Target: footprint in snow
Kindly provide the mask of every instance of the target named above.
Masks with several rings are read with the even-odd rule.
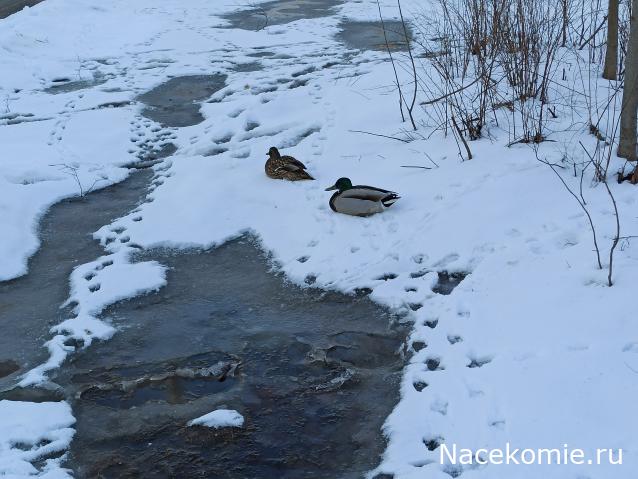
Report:
[[[467,364],[467,367],[472,369],[475,368],[480,368],[487,364],[488,364],[492,361],[492,357],[479,357],[475,358],[470,358],[470,363]]]
[[[416,340],[418,341],[413,341],[411,345],[413,350],[416,352],[418,352],[425,348],[427,346],[425,342],[420,340]]]
[[[441,365],[441,359],[437,357],[429,357],[431,358],[426,359],[425,364],[428,370],[431,371],[435,371],[442,370],[446,369]]]
[[[452,254],[447,255],[432,266],[437,267],[445,267],[451,263],[458,260],[460,256],[456,253],[452,253]]]
[[[437,320],[439,319],[436,319],[432,320],[426,320],[424,323],[424,325],[431,329],[435,329],[437,326],[439,321]]]
[[[253,130],[259,127],[260,125],[260,123],[255,120],[247,120],[247,121],[244,127],[244,131],[248,132]]]
[[[423,304],[419,303],[409,303],[408,305],[411,310],[415,312],[422,308],[423,306]]]
[[[417,381],[412,383],[414,388],[417,392],[422,392],[426,387],[427,389],[428,385],[426,382],[422,381]]]
[[[441,468],[442,472],[443,472],[448,475],[454,479],[460,477],[463,473],[464,469],[462,465],[458,464],[446,464]],[[484,458],[481,460],[485,461],[486,459]]]
[[[429,436],[431,437],[427,437],[423,438],[423,442],[426,447],[429,451],[435,451],[443,442],[444,444],[444,438],[441,436]]]
[[[439,400],[434,400],[431,404],[429,409],[440,414],[444,416],[448,415],[447,414],[448,407],[449,403],[447,401]]]
[[[94,268],[97,271],[104,269],[106,267],[113,265],[113,261],[111,260],[105,260]]]
[[[398,275],[393,273],[385,273],[382,275],[378,277],[372,279],[377,280],[387,281],[395,279],[399,276]]]
[[[410,273],[410,278],[415,279],[425,276],[429,271],[430,270],[424,269],[419,271]]]

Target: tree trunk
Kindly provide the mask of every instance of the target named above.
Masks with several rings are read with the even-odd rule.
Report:
[[[608,0],[607,37],[606,55],[603,73],[603,78],[610,80],[617,80],[617,74],[618,42],[618,20],[619,0]]]
[[[562,47],[565,47],[567,43],[567,39],[568,21],[569,21],[568,16],[568,0],[562,0],[563,19],[562,28]]]
[[[630,30],[627,53],[625,64],[624,86],[623,93],[621,113],[619,145],[617,155],[631,161],[637,160],[637,126],[638,104],[638,0],[632,0],[632,10],[630,24]]]

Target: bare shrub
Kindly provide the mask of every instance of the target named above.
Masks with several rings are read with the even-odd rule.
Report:
[[[512,142],[540,142],[545,138],[546,108],[550,102],[549,85],[556,73],[557,52],[567,34],[564,19],[566,4],[541,0],[439,0],[440,20],[422,21],[420,25],[422,37],[428,39],[420,44],[425,51],[424,56],[429,59],[432,73],[425,75],[430,84],[422,88],[433,97],[421,104],[425,106],[442,103],[444,108],[430,109],[437,117],[439,127],[459,132],[472,141],[483,137],[488,118],[497,109],[504,106],[512,113],[511,126]]]

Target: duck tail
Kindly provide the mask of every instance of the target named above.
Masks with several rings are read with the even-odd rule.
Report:
[[[400,197],[399,195],[395,193],[391,193],[382,199],[381,202],[385,207],[389,207],[397,201]]]

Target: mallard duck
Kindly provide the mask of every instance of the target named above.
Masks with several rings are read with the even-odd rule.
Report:
[[[315,180],[312,176],[305,171],[306,167],[304,164],[293,157],[286,155],[282,156],[276,147],[270,147],[268,154],[269,157],[265,164],[265,171],[267,176],[274,179],[283,179],[291,181],[306,180]]]
[[[326,189],[326,191],[337,190],[330,199],[329,203],[332,210],[336,212],[356,216],[369,216],[381,212],[386,208],[390,206],[400,198],[398,194],[394,192],[374,187],[362,185],[357,185],[353,186],[350,179],[345,177],[338,179],[334,185]]]

